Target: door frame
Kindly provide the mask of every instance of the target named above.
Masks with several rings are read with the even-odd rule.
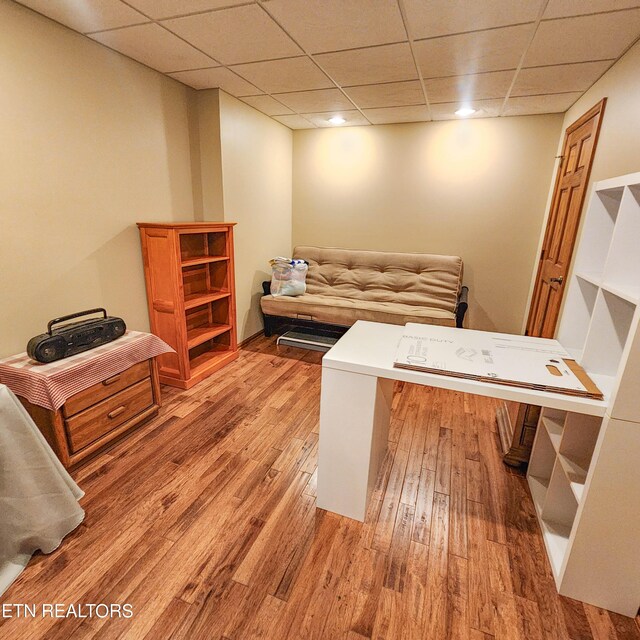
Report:
[[[533,305],[536,289],[543,265],[543,250],[547,236],[550,231],[549,225],[551,213],[559,196],[559,187],[565,162],[568,160],[564,152],[568,137],[571,133],[583,125],[590,119],[599,114],[598,120],[594,136],[592,161],[586,171],[585,184],[580,200],[580,211],[576,233],[572,240],[567,277],[571,273],[573,266],[574,252],[577,239],[581,232],[583,210],[587,192],[590,186],[591,171],[593,166],[593,161],[596,151],[607,101],[605,96],[563,131],[560,155],[555,157],[560,160],[556,167],[556,172],[552,191],[548,199],[545,216],[537,250],[537,261],[528,296],[527,309],[522,328],[522,334],[525,335],[532,318]],[[560,311],[564,303],[566,287],[562,287]],[[557,328],[559,313],[554,332]]]

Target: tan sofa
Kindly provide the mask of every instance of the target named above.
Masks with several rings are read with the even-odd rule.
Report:
[[[462,287],[463,265],[461,257],[411,253],[397,253],[300,246],[294,250],[294,259],[305,259],[309,263],[306,294],[295,297],[266,295],[260,299],[265,321],[265,335],[272,335],[280,324],[309,326],[310,322],[347,327],[359,320],[365,320],[404,325],[408,322],[414,322],[461,327],[467,304],[467,287]],[[264,292],[268,294],[268,282]]]

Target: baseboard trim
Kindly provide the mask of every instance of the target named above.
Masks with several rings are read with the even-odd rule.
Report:
[[[263,331],[262,329],[257,332],[253,334],[238,344],[239,348],[241,348],[245,346],[252,341],[259,337],[263,335]]]

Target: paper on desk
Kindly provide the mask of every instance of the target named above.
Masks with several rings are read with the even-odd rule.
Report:
[[[570,393],[587,394],[587,390],[564,360],[571,360],[571,356],[557,341],[523,336],[457,329],[412,323],[408,323],[399,343],[394,366],[499,383],[504,383],[536,389],[565,391]],[[548,366],[562,375],[553,374]]]

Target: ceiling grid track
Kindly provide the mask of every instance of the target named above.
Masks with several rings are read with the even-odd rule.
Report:
[[[522,68],[526,57],[529,51],[539,27],[548,4],[549,0],[542,0],[534,27],[523,52],[521,56],[510,85],[507,91],[501,107],[500,109],[499,116],[503,116],[508,101],[515,85],[515,83]]]
[[[369,124],[372,124],[362,110],[351,98],[344,90],[340,84],[335,81],[335,80],[323,67],[292,35],[268,10],[264,5],[263,0],[258,0],[258,4],[265,12],[287,35],[304,53],[319,70],[324,74],[347,99]]]
[[[640,39],[640,0],[626,0],[622,6],[553,3],[549,0],[515,3],[505,0],[483,7],[457,7],[457,3],[430,4],[430,0],[379,0],[375,10],[364,0],[325,0],[307,4],[308,0],[201,0],[195,4],[166,0],[101,0],[100,11],[79,12],[73,0],[60,0],[50,4],[35,0],[16,0],[23,5],[140,64],[198,90],[218,88],[293,129],[330,126],[329,117],[342,115],[349,125],[381,124],[456,118],[455,110],[464,104],[476,109],[475,118],[565,112]]]
[[[405,29],[414,63],[418,76],[427,109],[429,120],[432,120],[432,112],[421,68],[419,64],[415,51],[414,40],[412,36],[412,32],[407,18],[403,0],[397,0],[397,3]]]
[[[257,2],[249,2],[237,5],[232,5],[224,7],[219,7],[213,10],[201,11],[171,17],[167,17],[160,19],[155,19],[144,13],[125,0],[120,0],[126,5],[142,14],[151,22],[157,25],[205,55],[216,64],[212,67],[203,67],[201,70],[213,68],[225,68],[256,88],[260,93],[251,95],[266,95],[272,98],[286,109],[301,117],[315,128],[315,126],[309,119],[289,108],[268,92],[257,86],[233,70],[230,65],[224,64],[190,42],[167,28],[162,22],[170,19],[186,17],[206,14],[227,9],[258,4]],[[236,98],[242,101],[242,96]],[[275,58],[274,60],[281,59],[287,58]],[[179,71],[174,71],[169,73],[176,73]],[[284,115],[294,115],[292,114],[281,114]]]

